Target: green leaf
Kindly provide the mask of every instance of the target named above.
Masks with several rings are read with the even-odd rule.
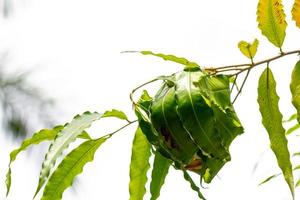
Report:
[[[133,142],[131,159],[130,168],[130,179],[129,188],[130,196],[130,200],[142,200],[144,195],[146,191],[145,185],[147,181],[147,172],[150,166],[149,163],[149,159],[151,155],[150,149],[150,145],[145,136],[139,127],[137,128]]]
[[[176,92],[176,98],[172,98],[177,101],[174,107],[177,111],[181,121],[184,127],[188,132],[200,149],[206,153],[222,159],[226,159],[230,157],[229,153],[222,145],[222,140],[220,140],[220,135],[216,133],[214,125],[214,114],[211,108],[206,104],[205,100],[201,94],[200,87],[196,87],[193,83],[198,81],[200,79],[205,79],[205,77],[201,78],[200,77],[204,76],[202,72],[183,72],[178,74],[176,78],[177,79]],[[211,91],[207,91],[207,93]],[[178,105],[176,108],[176,104]],[[229,87],[229,80],[228,85]]]
[[[257,15],[258,27],[262,30],[262,34],[266,36],[268,40],[276,46],[280,48],[282,47],[285,37],[285,32],[287,25],[285,18],[286,17],[283,8],[282,1],[280,0],[259,0],[257,11]]]
[[[280,175],[283,175],[280,173],[276,174],[275,174],[268,177],[260,183],[259,182],[259,186],[264,184],[277,177]]]
[[[250,59],[253,59],[256,54],[259,43],[259,42],[256,38],[251,45],[250,43],[249,43],[245,41],[242,41],[238,43],[238,47],[243,54]]]
[[[77,138],[91,140],[92,139],[90,135],[85,131],[83,131],[80,135],[79,134]]]
[[[300,186],[300,179],[296,182],[295,187],[296,187]]]
[[[293,19],[296,23],[296,24],[300,29],[300,0],[295,0],[292,10],[292,15]]]
[[[177,63],[180,64],[184,65],[186,70],[192,70],[196,69],[196,70],[200,68],[200,67],[197,63],[193,62],[190,61],[185,58],[181,57],[179,57],[172,55],[168,55],[160,53],[154,53],[150,51],[141,51],[140,53],[144,55],[150,55],[154,56],[159,57],[167,61],[172,61]]]
[[[288,120],[283,120],[283,122],[290,122],[296,119],[297,119],[297,113],[292,115],[291,114],[290,118],[286,119]]]
[[[58,158],[69,145],[71,143],[86,129],[89,128],[94,121],[98,120],[103,117],[103,115],[95,112],[94,113],[88,112],[86,112],[81,115],[79,115],[75,116],[73,120],[68,124],[58,133],[54,140],[51,144],[43,162],[42,167],[40,174],[38,186],[35,193],[34,197],[36,196],[42,187],[45,183],[49,176],[51,171],[55,164]],[[113,111],[113,114],[109,114],[113,117],[121,118],[120,117],[118,113],[116,115]],[[110,110],[108,113],[111,112]]]
[[[298,153],[295,153],[292,155],[293,157],[298,156],[300,156],[300,152],[296,152]]]
[[[85,129],[91,126],[92,122],[99,120],[102,116],[102,115],[98,113],[94,113],[86,112],[82,115],[78,115],[73,119],[71,123],[67,124],[57,135],[57,136],[50,146],[48,151],[45,157],[40,174],[38,187],[37,188],[34,196],[38,195],[37,194],[44,184],[49,176],[52,168],[53,168],[58,157],[62,154],[63,150],[67,148],[69,144],[75,140],[78,135],[82,133]]]
[[[170,87],[166,84],[164,84],[161,89],[157,94],[152,104],[151,109],[151,121],[155,130],[159,131],[164,138],[165,143],[169,150],[176,159],[181,161],[186,164],[187,164],[198,150],[198,148],[191,139],[190,133],[186,130],[181,122],[179,115],[177,113],[177,104],[176,100],[175,87]]]
[[[109,117],[114,117],[128,121],[129,121],[125,113],[119,110],[113,109],[111,111],[107,111],[103,114],[102,118]]]
[[[300,124],[296,124],[290,128],[286,131],[286,135],[288,135],[292,133],[300,128]]]
[[[151,196],[151,200],[155,200],[159,197],[161,188],[164,183],[166,177],[168,173],[169,168],[172,162],[164,157],[158,152],[156,150],[155,156],[152,173],[151,178],[150,188]]]
[[[23,141],[20,147],[14,150],[10,153],[10,158],[9,167],[8,171],[6,175],[6,184],[7,190],[6,197],[9,193],[11,184],[11,166],[13,162],[17,157],[17,155],[21,152],[25,150],[32,145],[41,143],[42,142],[46,141],[53,140],[57,134],[57,133],[63,129],[63,126],[57,126],[52,129],[53,130],[45,129],[41,130],[32,135],[32,137],[27,139]]]
[[[291,79],[290,88],[292,95],[292,102],[297,111],[297,117],[299,124],[300,122],[300,61],[298,61],[295,66],[292,73]]]
[[[208,76],[207,74],[206,76],[202,76],[198,82],[194,82],[195,85],[200,89],[203,94],[211,104],[213,103],[221,108],[225,111],[227,108],[231,107],[230,94],[229,80],[228,76],[224,75]]]
[[[97,150],[109,137],[103,137],[95,140],[89,140],[83,143],[79,146],[70,152],[62,161],[58,166],[49,179],[46,185],[43,193],[42,200],[60,200],[64,191],[70,186],[71,186],[75,177],[83,171],[83,167],[89,162],[93,161],[94,155]]]
[[[285,135],[285,131],[282,125],[282,115],[279,110],[278,101],[279,103],[279,98],[276,92],[276,83],[273,76],[271,71],[268,67],[262,74],[259,80],[258,89],[258,101],[262,118],[262,122],[268,133],[271,145],[271,149],[272,149],[277,159],[278,164],[281,170],[294,198],[294,182],[291,163],[290,159],[290,155],[287,144],[287,140]]]
[[[190,176],[187,171],[183,169],[183,171],[182,169],[184,175],[184,179],[189,182],[192,189],[193,190],[197,192],[199,198],[205,200],[205,198],[201,192],[199,187],[195,184],[193,180]]]

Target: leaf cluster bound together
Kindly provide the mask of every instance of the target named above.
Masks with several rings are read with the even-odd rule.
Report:
[[[44,129],[36,133],[30,138],[24,140],[20,147],[11,152],[9,166],[6,178],[7,196],[11,186],[12,164],[20,153],[33,145],[46,141],[51,141],[49,148],[42,165],[38,184],[34,198],[38,195],[43,188],[42,200],[61,200],[65,190],[72,185],[74,178],[82,172],[85,165],[93,160],[95,154],[99,147],[116,133],[133,123],[138,122],[132,145],[131,154],[129,192],[130,200],[142,200],[147,192],[148,170],[151,169],[150,190],[151,200],[159,199],[161,189],[171,166],[183,172],[183,177],[197,194],[200,199],[206,199],[189,173],[193,172],[199,175],[200,182],[210,183],[226,163],[231,160],[230,151],[230,146],[234,139],[244,131],[233,105],[241,93],[251,70],[260,65],[267,65],[259,79],[257,100],[262,119],[262,123],[268,134],[271,148],[277,160],[281,173],[277,173],[262,181],[260,185],[282,175],[294,199],[295,199],[295,187],[300,186],[300,180],[296,180],[294,175],[295,171],[300,169],[300,165],[293,167],[289,150],[287,136],[300,128],[300,60],[296,63],[291,76],[290,90],[292,97],[291,101],[297,112],[287,120],[283,120],[279,105],[279,97],[276,90],[276,81],[270,66],[272,62],[288,55],[300,54],[300,49],[284,53],[283,46],[286,35],[287,22],[282,0],[258,0],[257,13],[258,27],[266,38],[279,49],[279,55],[258,62],[254,60],[260,42],[255,38],[252,43],[244,41],[238,42],[238,47],[242,54],[248,58],[250,62],[245,64],[231,65],[219,67],[201,68],[200,65],[185,58],[167,54],[157,53],[150,51],[137,51],[142,54],[153,56],[185,66],[183,70],[168,76],[160,76],[139,86],[132,91],[130,96],[137,119],[131,122],[123,112],[115,109],[107,111],[101,114],[88,112],[75,116],[71,122],[62,126],[57,126],[52,129]],[[93,140],[86,131],[94,122],[106,117],[113,117],[125,121],[125,125],[113,132]],[[163,81],[162,85],[152,98],[145,89],[137,102],[133,101],[133,93],[144,86],[156,81]],[[296,24],[300,29],[300,0],[295,0],[291,13]],[[84,140],[80,145],[64,155],[70,144],[79,138]],[[283,123],[297,122],[286,131],[282,124]],[[246,71],[245,79],[239,84],[239,75]],[[236,97],[231,96],[236,89]],[[292,156],[300,156],[299,151]],[[63,161],[56,163],[61,156]],[[151,156],[154,156],[154,160],[151,164]]]

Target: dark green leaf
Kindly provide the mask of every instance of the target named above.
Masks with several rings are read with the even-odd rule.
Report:
[[[157,94],[152,104],[151,109],[151,121],[155,129],[163,135],[165,141],[168,148],[172,153],[176,159],[181,161],[187,164],[198,150],[197,146],[194,143],[190,138],[190,134],[183,126],[179,117],[177,113],[177,109],[176,108],[177,104],[175,96],[175,87],[170,87],[166,84],[164,84],[161,90]]]
[[[145,136],[139,127],[137,128],[133,142],[131,159],[130,168],[130,179],[129,188],[130,196],[130,200],[142,200],[146,191],[145,185],[147,181],[147,172],[150,166],[149,163],[149,159],[151,154],[150,149],[150,145]]]
[[[175,104],[179,105],[177,109],[174,105],[172,107],[176,108],[179,116],[185,128],[192,137],[195,142],[201,150],[208,154],[222,159],[226,159],[230,156],[228,151],[222,146],[222,140],[220,139],[220,135],[216,133],[214,125],[214,114],[212,110],[209,105],[207,105],[205,100],[201,94],[201,90],[192,83],[196,82],[204,76],[202,72],[198,71],[199,72],[183,72],[178,74],[176,78],[177,79],[176,92],[176,98],[172,98],[178,101]],[[172,113],[176,113],[175,109]],[[169,113],[167,110],[165,113]]]
[[[152,173],[151,178],[150,188],[151,196],[151,200],[155,200],[159,197],[161,188],[164,183],[166,176],[168,173],[169,168],[172,162],[164,157],[158,152],[156,150],[155,156]]]
[[[295,66],[292,73],[291,80],[290,88],[292,95],[292,102],[294,106],[297,110],[297,116],[299,124],[300,122],[300,61],[298,61]]]
[[[46,185],[43,193],[42,200],[60,200],[65,189],[72,185],[74,178],[83,171],[83,167],[89,162],[90,162],[94,159],[94,155],[98,148],[106,141],[107,137],[103,137],[95,140],[89,140],[83,143],[68,154],[58,166],[49,179]]]
[[[294,198],[294,182],[293,178],[292,167],[290,159],[290,155],[287,144],[287,140],[285,135],[285,131],[282,125],[282,115],[279,110],[278,101],[279,103],[279,98],[276,92],[276,83],[273,76],[271,71],[268,67],[262,74],[259,80],[258,89],[258,101],[262,118],[262,122],[266,129],[269,135],[271,145],[271,149],[272,149],[277,159],[278,164],[281,169],[285,179]]]

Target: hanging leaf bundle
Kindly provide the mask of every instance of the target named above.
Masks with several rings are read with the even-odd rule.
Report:
[[[87,163],[92,161],[97,150],[108,140],[118,132],[130,125],[137,123],[137,128],[133,140],[131,153],[129,191],[131,200],[143,200],[147,189],[148,170],[151,169],[150,190],[151,200],[159,199],[160,192],[171,166],[183,172],[183,177],[197,194],[200,199],[206,199],[200,188],[190,175],[192,173],[197,174],[199,182],[211,183],[225,164],[231,160],[230,146],[236,137],[245,132],[233,106],[242,91],[251,71],[256,67],[262,65],[266,67],[259,79],[257,100],[262,120],[262,126],[264,126],[269,137],[270,145],[276,159],[280,172],[265,179],[260,185],[282,175],[293,199],[295,199],[294,188],[300,185],[300,180],[294,181],[294,172],[300,168],[300,164],[293,168],[288,147],[288,137],[300,127],[300,61],[297,62],[292,73],[290,87],[292,97],[291,102],[297,113],[291,116],[288,120],[284,120],[280,110],[275,77],[272,72],[271,67],[272,62],[290,55],[300,54],[300,50],[285,52],[283,46],[286,35],[287,24],[283,7],[282,0],[258,0],[257,17],[258,27],[269,42],[279,49],[279,55],[256,62],[255,56],[258,52],[259,40],[255,38],[252,43],[240,40],[238,47],[242,54],[248,59],[248,63],[215,67],[201,67],[196,63],[181,57],[148,51],[140,51],[141,54],[154,56],[182,65],[185,69],[171,75],[158,77],[139,86],[132,91],[130,96],[137,119],[130,121],[124,112],[114,109],[101,113],[86,112],[81,115],[77,115],[70,123],[39,131],[30,138],[24,140],[20,147],[11,152],[9,167],[6,178],[7,196],[11,186],[12,163],[16,160],[17,155],[32,145],[47,141],[52,141],[42,165],[34,198],[40,194],[42,200],[62,200],[64,190],[71,186],[75,177],[80,174]],[[98,138],[91,138],[86,131],[94,122],[108,117],[116,118],[125,122],[123,126],[108,134]],[[162,81],[160,87],[152,97],[145,89],[137,102],[132,97],[137,90],[155,81]],[[291,13],[298,27],[300,23],[299,12],[300,4],[299,0],[295,0]],[[64,153],[71,143],[77,140],[84,140],[81,144],[65,156]],[[286,131],[282,123],[293,122],[293,126]],[[153,163],[150,163],[150,156],[154,156]],[[295,152],[293,156],[299,156],[300,152]],[[61,162],[56,166],[58,159],[62,158]],[[245,77],[240,82],[240,76]]]
[[[229,146],[236,136],[242,133],[243,129],[231,103],[230,98],[230,89],[229,78],[223,75],[211,76],[201,71],[199,67],[193,68],[186,67],[184,71],[175,74],[165,78],[164,82],[154,98],[150,97],[146,90],[136,105],[136,113],[139,120],[139,124],[143,132],[147,137],[148,141],[153,145],[158,152],[166,158],[172,160],[177,169],[184,169],[198,173],[205,182],[209,183],[224,165],[227,162],[231,159],[229,150]]]

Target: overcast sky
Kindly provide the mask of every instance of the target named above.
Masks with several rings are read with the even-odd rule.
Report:
[[[256,22],[256,11],[257,1],[251,0],[204,1],[196,0],[154,0],[150,1],[140,0],[27,0],[22,2],[13,1],[13,14],[7,19],[0,19],[0,53],[9,52],[9,70],[35,70],[31,77],[32,83],[43,89],[45,93],[57,100],[61,114],[55,118],[61,123],[70,121],[74,115],[88,110],[101,112],[113,108],[123,110],[134,120],[134,116],[129,99],[129,93],[134,87],[160,75],[166,75],[182,69],[181,66],[155,58],[133,54],[120,54],[126,50],[149,50],[183,56],[197,62],[202,66],[217,66],[247,62],[236,47],[240,40],[253,41],[255,37],[261,41],[256,60],[278,55],[278,51],[261,35]],[[262,125],[257,103],[257,81],[264,66],[260,66],[251,73],[242,95],[235,104],[235,108],[245,129],[245,133],[234,141],[231,147],[232,161],[223,168],[218,177],[203,191],[209,200],[242,200],[264,199],[285,200],[290,198],[288,188],[281,176],[268,184],[258,187],[260,181],[270,175],[279,172],[275,158],[269,148],[268,136]],[[98,151],[93,162],[86,165],[75,186],[75,190],[69,189],[64,193],[63,200],[128,199],[129,165],[132,139],[136,126],[134,125],[107,141]],[[12,188],[8,200],[31,199],[37,184],[42,158],[40,152],[47,148],[34,148],[28,153],[23,153],[13,165]],[[291,56],[271,64],[275,77],[279,80],[277,90],[280,96],[281,110],[286,118],[295,112],[290,102],[289,85],[290,73],[298,57]],[[172,169],[161,192],[161,200],[175,199],[180,200],[185,199],[192,200],[197,199],[196,193],[191,190],[188,183],[183,180],[181,172]],[[7,168],[9,152],[18,144],[0,135],[0,199],[4,199],[5,189],[4,179]],[[299,31],[295,27],[288,11],[287,18],[290,23],[287,29],[287,36],[283,49],[287,51],[300,48]],[[95,125],[90,131],[91,135],[98,137],[119,127],[122,123],[112,120],[104,120]],[[297,137],[291,137],[290,147],[294,151],[298,150],[295,144],[300,141]],[[286,10],[290,11],[292,2],[285,1]],[[253,169],[257,161],[260,161],[255,173]],[[153,93],[156,89],[156,85],[148,88]],[[195,181],[199,178],[195,175]]]

